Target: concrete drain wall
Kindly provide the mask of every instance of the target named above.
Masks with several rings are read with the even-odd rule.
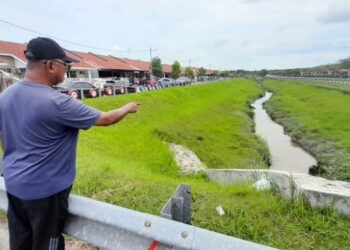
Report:
[[[180,145],[170,144],[170,148],[173,153],[178,166],[183,173],[190,173],[195,174],[201,172],[206,173],[210,180],[222,184],[229,184],[247,182],[255,182],[263,178],[268,180],[272,185],[276,187],[285,198],[289,199],[293,198],[298,199],[303,196],[309,201],[312,207],[322,207],[320,208],[330,207],[334,208],[339,213],[350,217],[350,182],[328,180],[324,178],[312,176],[307,174],[278,170],[254,169],[206,169],[195,154],[195,153]]]
[[[257,170],[231,169],[215,169],[211,170],[204,170],[210,180],[222,184],[230,184],[244,182],[254,182],[262,178],[268,179],[271,183],[271,184],[276,186],[283,196],[289,199],[293,198],[297,199],[303,195],[310,203],[311,207],[319,207],[323,208],[328,207],[332,207],[339,213],[350,217],[350,182],[328,180],[324,178],[312,176],[305,174],[288,172],[288,171],[269,170],[255,169]]]

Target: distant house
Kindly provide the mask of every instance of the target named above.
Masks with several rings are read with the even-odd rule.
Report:
[[[172,69],[172,65],[166,64],[162,64],[163,74],[164,72],[164,77],[169,77],[167,78],[171,77]]]
[[[116,77],[127,77],[132,79],[135,76],[143,75],[147,76],[147,71],[149,77],[149,62],[141,61],[140,60],[124,59],[119,58],[109,55],[101,55],[90,52],[86,52],[70,51],[66,50],[66,52],[69,56],[78,60],[79,62],[72,65],[71,71],[67,72],[67,78],[77,79],[75,78],[83,79],[107,78]],[[26,44],[3,41],[0,41],[0,70],[20,78],[24,76],[27,61],[23,53],[26,48]],[[138,66],[142,64],[142,68]]]
[[[350,69],[341,69],[343,70],[339,70],[340,76],[340,77],[345,78],[350,78]]]
[[[120,58],[110,55],[103,55],[90,52],[86,52],[70,51],[66,50],[66,52],[69,56],[74,58],[80,62],[72,64],[71,70],[67,73],[66,78],[71,79],[88,80],[92,80],[100,78],[117,78],[126,77],[133,83],[135,78],[136,80],[150,78],[150,63],[151,62],[126,58]],[[26,44],[4,41],[0,41],[0,73],[14,79],[23,78],[25,73],[27,61],[23,53],[26,48]],[[162,64],[164,75],[164,77],[171,77],[172,65],[166,64]],[[199,68],[193,68],[196,75]],[[211,71],[206,72],[210,75]]]
[[[139,60],[124,58],[120,59],[122,60],[132,67],[133,67],[135,77],[142,78],[144,77],[149,78],[150,76],[150,62]]]
[[[124,77],[132,77],[134,68],[129,65],[125,62],[116,57],[96,54],[91,52],[81,52],[71,51],[67,53],[80,62],[73,64],[70,72],[68,72],[68,77],[73,78],[87,78],[91,79],[96,78],[101,78]]]
[[[24,55],[23,52],[26,48],[26,44],[22,44],[10,42],[0,41],[0,70],[13,75],[20,78],[24,76],[26,65],[26,60]]]

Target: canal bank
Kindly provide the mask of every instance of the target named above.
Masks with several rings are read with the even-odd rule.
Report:
[[[272,119],[283,126],[285,130],[292,138],[295,142],[316,157],[318,162],[317,167],[310,169],[310,174],[324,177],[328,179],[335,179],[339,180],[350,181],[350,169],[349,165],[350,159],[350,138],[349,134],[350,100],[349,95],[343,93],[338,91],[326,89],[305,84],[266,80],[263,85],[263,88],[273,93],[273,97],[269,101],[264,104],[264,108]]]

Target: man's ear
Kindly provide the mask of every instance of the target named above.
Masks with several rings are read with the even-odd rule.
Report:
[[[46,68],[49,73],[54,73],[54,65],[52,61],[48,61],[46,64]]]

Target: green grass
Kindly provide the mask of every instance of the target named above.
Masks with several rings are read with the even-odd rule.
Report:
[[[335,82],[326,82],[326,80],[324,80],[324,83],[322,80],[318,82],[309,81],[311,82],[302,82],[303,84],[307,84],[311,85],[325,88],[338,90],[345,93],[349,93],[350,91],[350,82],[345,83]],[[291,80],[291,82],[296,82],[292,80]],[[340,79],[335,79],[338,80]],[[348,79],[343,79],[346,80]],[[310,80],[312,80],[311,78]]]
[[[266,105],[267,111],[275,120],[283,125],[294,140],[298,142],[315,156],[319,161],[319,165],[315,172],[330,179],[350,180],[350,136],[349,132],[350,126],[350,96],[343,92],[309,85],[301,83],[291,83],[280,81],[265,81],[264,86],[271,89],[275,94],[272,98]]]
[[[274,192],[258,192],[248,184],[224,186],[209,182],[203,175],[189,176],[180,174],[168,147],[169,142],[179,143],[193,150],[209,168],[237,168],[266,167],[267,147],[253,133],[252,113],[247,103],[263,93],[253,81],[241,79],[222,83],[168,89],[129,95],[86,100],[88,105],[104,110],[116,108],[130,101],[140,101],[142,105],[139,112],[114,126],[102,128],[96,127],[88,131],[82,131],[79,139],[77,164],[78,174],[74,187],[75,193],[136,210],[158,215],[163,205],[172,194],[179,183],[189,183],[192,188],[193,225],[248,240],[284,249],[346,249],[350,235],[350,221],[334,214],[331,210],[314,210],[305,203],[299,204],[279,198]],[[224,216],[218,216],[214,208],[221,204],[226,212]]]
[[[273,191],[258,192],[248,184],[222,186],[208,181],[203,175],[187,176],[179,173],[168,147],[168,142],[179,143],[193,150],[209,168],[236,168],[265,167],[268,153],[265,144],[253,134],[252,113],[247,104],[262,93],[253,81],[240,79],[223,83],[161,90],[139,94],[103,98],[84,101],[89,105],[104,110],[116,108],[130,101],[140,101],[142,105],[138,113],[130,116],[116,126],[101,128],[95,127],[87,131],[81,131],[78,148],[78,157],[77,161],[78,175],[74,187],[74,193],[133,209],[158,215],[163,205],[172,194],[179,183],[189,183],[192,188],[193,225],[229,235],[283,249],[348,249],[350,234],[350,221],[327,209],[313,209],[305,202],[298,203],[282,199]],[[215,208],[221,204],[225,211],[224,217],[217,215]]]

